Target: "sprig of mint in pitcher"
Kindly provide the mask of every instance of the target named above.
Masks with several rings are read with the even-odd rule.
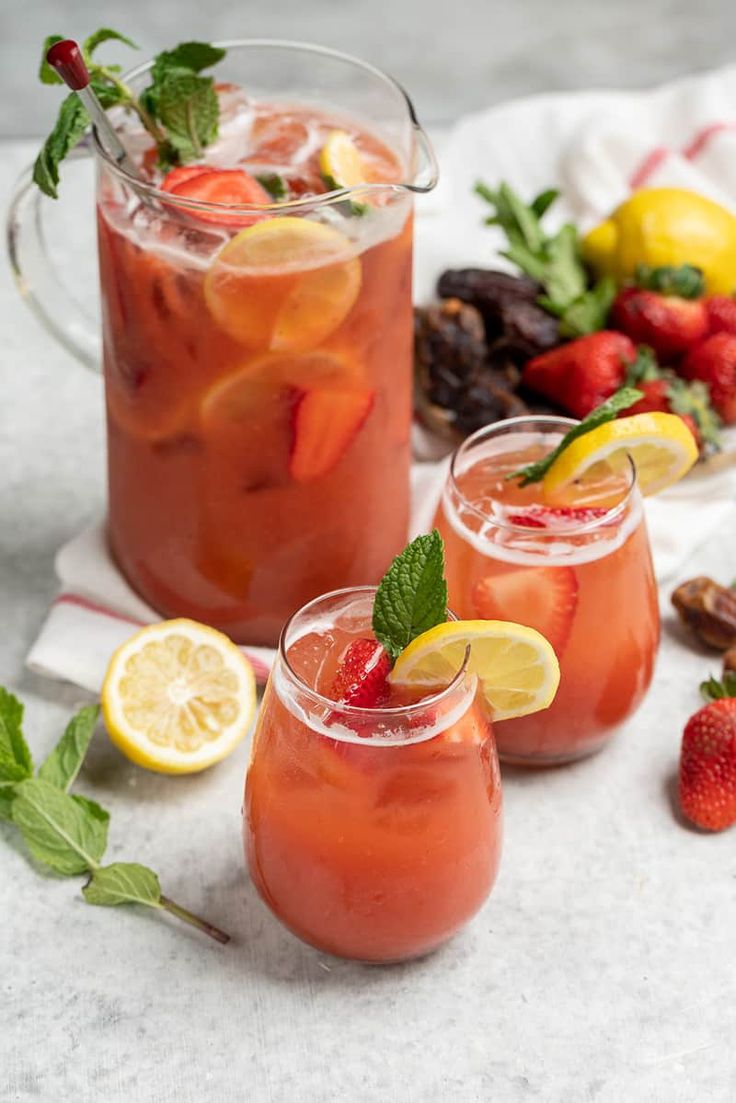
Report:
[[[137,45],[125,35],[109,28],[101,28],[81,43],[81,53],[90,75],[89,87],[105,110],[118,106],[135,114],[156,144],[158,166],[163,170],[188,163],[202,156],[203,149],[217,139],[219,126],[219,105],[213,78],[201,74],[224,58],[226,49],[197,41],[185,42],[155,56],[150,72],[150,84],[138,94],[120,77],[121,66],[99,63],[96,50],[105,42],[116,41],[137,50]],[[33,180],[45,194],[56,199],[60,164],[82,138],[91,121],[90,115],[73,91],[62,101],[54,128],[44,144],[34,164]],[[65,39],[60,35],[50,35],[44,42],[39,77],[44,84],[63,84],[62,79],[46,60],[50,48]]]

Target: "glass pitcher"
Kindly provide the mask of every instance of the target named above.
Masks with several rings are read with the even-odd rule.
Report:
[[[58,217],[48,231],[53,203],[38,192],[27,173],[12,203],[9,228],[11,260],[21,293],[52,335],[88,367],[104,371],[108,433],[109,541],[115,560],[135,590],[163,616],[189,616],[219,627],[240,643],[274,644],[286,619],[320,592],[378,580],[407,539],[412,400],[412,196],[435,187],[437,163],[407,95],[394,80],[366,63],[324,48],[256,39],[223,44],[228,53],[215,72],[221,107],[220,138],[208,154],[219,168],[241,165],[249,171],[297,175],[304,194],[289,201],[232,205],[181,197],[129,176],[108,156],[95,136],[75,155],[95,157],[102,330],[70,297],[71,274],[57,273],[49,257],[59,236]],[[320,172],[320,144],[338,128],[354,134],[376,169],[374,182],[314,195],[309,175]],[[145,85],[150,62],[125,78],[136,91]]]

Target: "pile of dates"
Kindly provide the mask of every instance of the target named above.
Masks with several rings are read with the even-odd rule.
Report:
[[[557,320],[536,303],[544,289],[532,279],[499,271],[472,268],[444,271],[437,284],[439,303],[415,309],[415,374],[417,411],[428,428],[455,442],[493,421],[531,413],[559,412],[555,407],[541,404],[538,398],[525,393],[521,384],[521,369],[527,360],[561,343]]]

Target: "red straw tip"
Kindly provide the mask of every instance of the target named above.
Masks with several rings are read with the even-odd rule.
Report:
[[[48,63],[59,75],[67,86],[75,92],[85,88],[89,83],[90,77],[80,49],[77,43],[72,40],[64,40],[54,44],[47,52],[46,59]]]

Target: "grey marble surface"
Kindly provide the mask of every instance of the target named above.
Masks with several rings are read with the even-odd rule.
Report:
[[[247,5],[229,0],[128,0],[124,6],[115,0],[0,0],[0,39],[3,45],[3,64],[0,68],[0,135],[44,134],[53,113],[54,90],[31,92],[41,44],[47,34],[56,32],[81,37],[102,25],[119,28],[141,44],[143,58],[184,38],[280,37],[323,43],[361,56],[389,70],[410,90],[425,121],[448,121],[461,113],[511,97],[539,91],[586,87],[644,87],[684,74],[731,62],[736,31],[736,6],[729,0],[616,0],[558,0],[461,0],[453,4],[440,0],[279,0]],[[130,51],[113,49],[109,55],[129,64]]]
[[[664,640],[655,683],[643,707],[604,754],[556,772],[505,773],[506,839],[501,874],[491,900],[465,933],[433,957],[411,965],[371,969],[325,958],[294,940],[270,917],[245,879],[240,844],[240,801],[247,749],[197,779],[163,779],[134,768],[98,733],[79,787],[111,809],[110,857],[146,861],[160,872],[165,892],[233,932],[232,945],[222,949],[160,916],[90,908],[81,901],[78,881],[44,878],[0,823],[2,926],[0,949],[0,1100],[51,1103],[231,1103],[428,1103],[437,1099],[467,1103],[622,1103],[730,1103],[736,1096],[736,981],[733,965],[736,867],[733,833],[710,837],[685,828],[672,807],[672,787],[683,721],[697,705],[696,684],[714,663],[685,645],[664,601]],[[103,444],[100,382],[55,348],[17,299],[4,266],[0,268],[0,365],[3,399],[0,426],[0,679],[26,699],[30,742],[39,758],[52,743],[81,693],[24,674],[22,660],[54,592],[52,561],[56,547],[103,507]],[[733,577],[736,517],[718,539],[697,553],[686,571]],[[0,146],[1,199],[31,147]]]

